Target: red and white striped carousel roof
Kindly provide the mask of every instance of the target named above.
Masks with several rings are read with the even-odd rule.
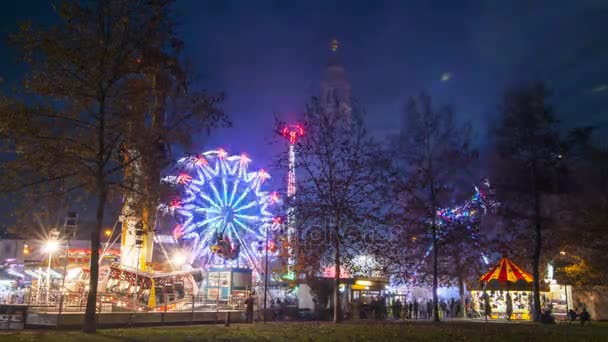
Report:
[[[516,282],[522,280],[528,283],[532,282],[533,278],[531,274],[525,271],[520,267],[504,256],[492,269],[481,277],[480,276],[480,281],[485,282],[489,282],[493,280],[497,280],[499,282]]]

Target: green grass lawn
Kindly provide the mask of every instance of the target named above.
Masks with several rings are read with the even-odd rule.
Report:
[[[577,325],[560,325],[544,326],[532,324],[513,324],[462,322],[451,322],[438,324],[417,322],[413,323],[389,323],[360,322],[336,325],[329,323],[275,323],[246,325],[242,324],[234,324],[229,327],[212,325],[99,330],[96,335],[86,335],[79,332],[63,331],[40,331],[0,332],[0,341],[33,341],[37,342],[48,341],[66,342],[79,341],[102,341],[106,342],[133,341],[159,342],[180,341],[384,341],[543,341],[547,342],[560,341],[608,341],[608,325],[595,323],[591,326],[581,327]]]

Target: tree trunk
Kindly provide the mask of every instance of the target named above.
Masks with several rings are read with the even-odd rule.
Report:
[[[467,316],[466,310],[465,289],[464,277],[461,273],[458,278],[459,285],[460,305],[461,309],[459,314],[461,318],[466,318]]]
[[[439,315],[439,306],[437,293],[438,287],[438,267],[437,234],[437,229],[435,223],[435,218],[433,218],[432,234],[433,242],[433,309],[434,319],[433,317],[434,322],[440,322]]]
[[[541,224],[539,220],[535,224],[535,232],[534,237],[535,241],[533,257],[533,295],[534,303],[533,314],[535,322],[539,322],[541,313],[540,290],[540,273],[539,269],[540,263],[540,256],[542,245],[541,228]]]
[[[98,202],[97,206],[96,221],[95,229],[91,234],[90,274],[89,287],[83,328],[83,332],[88,333],[96,333],[96,320],[95,316],[96,312],[96,305],[99,270],[99,260],[100,238],[103,222],[105,207],[106,190],[103,185],[103,181],[99,181],[100,185]]]
[[[539,272],[541,249],[542,249],[541,220],[542,220],[541,213],[541,201],[540,194],[537,187],[536,166],[533,164],[532,171],[532,182],[534,213],[534,240],[533,263],[532,267],[533,271],[533,317],[535,322],[539,322],[541,314],[540,291],[540,270]]]
[[[96,176],[98,201],[96,215],[96,223],[95,228],[91,234],[91,242],[90,267],[89,272],[90,276],[89,283],[89,287],[83,327],[83,332],[88,333],[96,333],[96,304],[99,273],[99,259],[100,239],[103,223],[107,190],[105,183],[105,176],[104,163],[106,150],[105,145],[105,96],[101,96],[99,114],[99,124],[97,134],[97,165]]]
[[[335,264],[334,287],[333,291],[334,303],[334,320],[333,318],[334,323],[340,323],[341,319],[341,312],[339,291],[340,283],[340,256],[339,241],[337,231],[336,234],[334,243],[335,253]]]

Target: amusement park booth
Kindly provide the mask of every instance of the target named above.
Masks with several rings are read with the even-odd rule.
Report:
[[[533,297],[532,286],[533,278],[531,274],[525,271],[519,266],[505,256],[499,262],[490,269],[487,273],[480,277],[480,288],[471,291],[472,300],[471,307],[473,314],[479,317],[484,317],[486,312],[485,306],[489,304],[490,308],[488,318],[497,319],[507,319],[507,307],[511,304],[512,310],[510,319],[525,320],[531,320],[531,308],[533,301]]]
[[[386,288],[389,282],[388,278],[382,277],[354,277],[350,286],[350,299],[352,307],[352,316],[354,319],[361,318],[372,318],[372,310],[371,303],[373,299],[384,298],[386,293]]]
[[[205,285],[206,289],[206,293],[208,300],[215,300],[225,302],[238,298],[243,299],[247,297],[247,292],[252,290],[252,270],[248,268],[232,268],[212,267],[208,269]]]

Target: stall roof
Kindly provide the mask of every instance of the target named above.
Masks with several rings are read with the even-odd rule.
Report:
[[[503,283],[507,282],[512,283],[523,281],[527,283],[532,283],[533,279],[532,275],[524,270],[509,259],[507,257],[503,257],[495,266],[491,268],[489,272],[480,277],[480,281],[487,283],[494,280]]]

